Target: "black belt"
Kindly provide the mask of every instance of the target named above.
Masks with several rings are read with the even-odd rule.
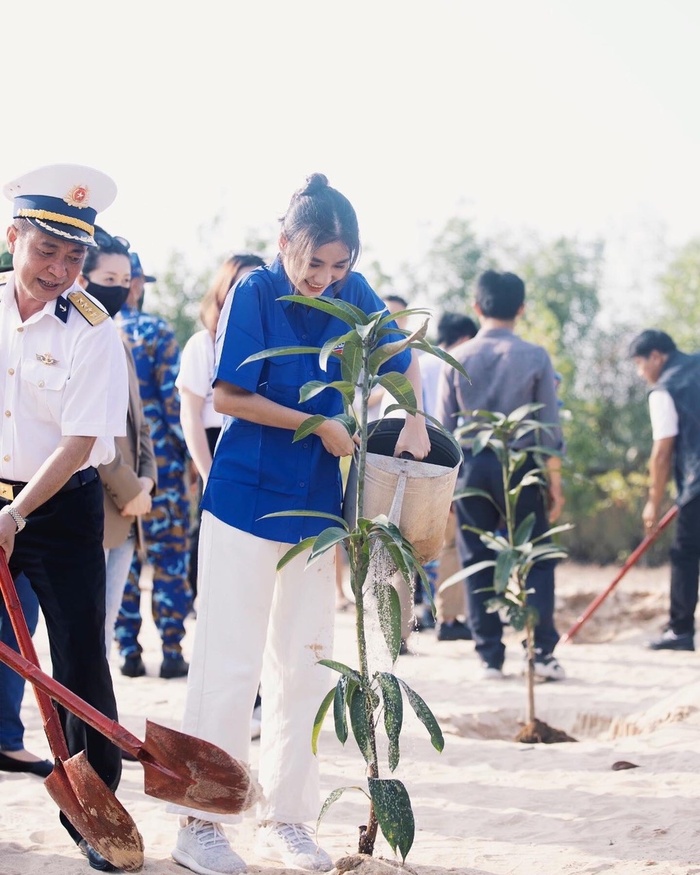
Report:
[[[97,468],[89,467],[73,474],[63,486],[57,492],[66,492],[81,487],[90,483],[98,478]],[[21,491],[27,484],[23,482],[4,480],[0,480],[0,499],[11,501],[18,497]]]

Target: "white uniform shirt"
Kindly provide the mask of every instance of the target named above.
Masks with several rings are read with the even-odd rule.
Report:
[[[14,277],[10,274],[7,284],[0,287],[0,479],[28,481],[55,450],[63,436],[93,436],[97,438],[85,466],[96,466],[114,459],[114,436],[125,435],[128,398],[128,379],[124,347],[112,318],[92,326],[66,298],[69,292],[82,289],[77,283],[56,301],[48,302],[43,309],[22,322],[15,300]],[[66,318],[65,322],[56,315],[57,306]]]
[[[648,396],[653,441],[678,436],[678,414],[670,393],[664,389],[654,389]]]
[[[224,420],[224,416],[215,410],[213,404],[213,392],[212,385],[215,367],[215,345],[210,333],[207,329],[202,329],[189,338],[182,351],[178,376],[176,380],[176,386],[180,392],[185,388],[197,396],[204,398],[202,417],[204,428],[222,428]]]

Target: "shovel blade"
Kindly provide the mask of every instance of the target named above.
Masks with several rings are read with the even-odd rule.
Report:
[[[94,849],[117,868],[127,872],[139,871],[144,863],[143,841],[133,820],[88,762],[84,752],[80,752],[66,761],[56,760],[53,770],[44,783],[49,794],[74,827]]]
[[[252,778],[248,767],[211,743],[147,720],[145,739],[137,756],[144,769],[144,789],[147,794],[173,803],[214,813],[237,814],[251,807],[261,795],[259,785]]]

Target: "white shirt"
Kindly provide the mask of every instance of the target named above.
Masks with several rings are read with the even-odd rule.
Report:
[[[423,394],[424,411],[435,418],[437,409],[439,378],[444,364],[443,360],[436,356],[423,352],[419,357],[419,361]]]
[[[15,300],[14,276],[10,275],[6,284],[0,287],[0,478],[27,482],[55,450],[64,436],[85,436],[97,438],[85,466],[96,466],[114,459],[114,437],[125,435],[128,398],[128,377],[124,348],[116,327],[110,318],[93,327],[65,297],[73,290],[85,293],[77,283],[56,301],[48,302],[43,309],[22,322]],[[66,317],[65,323],[56,313],[57,305]]]
[[[212,385],[215,367],[215,345],[210,333],[206,328],[193,334],[186,343],[182,351],[178,376],[176,380],[176,386],[181,393],[183,388],[204,399],[202,418],[204,428],[221,428],[224,421],[224,416],[215,410],[213,404],[213,392]]]
[[[660,440],[678,435],[679,428],[678,423],[678,414],[672,398],[668,391],[664,389],[653,389],[648,397],[653,440]]]

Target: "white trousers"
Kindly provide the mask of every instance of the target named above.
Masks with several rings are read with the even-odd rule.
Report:
[[[182,731],[212,742],[242,762],[249,763],[250,719],[259,683],[261,687],[262,713],[258,777],[265,798],[258,806],[258,819],[297,823],[316,819],[320,807],[318,761],[310,749],[313,721],[321,701],[333,685],[334,675],[317,661],[332,656],[335,611],[335,552],[333,548],[306,570],[307,553],[298,556],[278,573],[275,566],[291,545],[262,539],[231,527],[204,510],[201,523],[198,560],[198,607]],[[218,815],[178,806],[169,806],[170,811],[227,823],[239,822],[242,816]]]
[[[130,536],[118,547],[104,549],[106,566],[106,607],[105,638],[106,652],[109,660],[112,643],[114,639],[114,629],[121,605],[128,576],[135,549],[135,536]]]

